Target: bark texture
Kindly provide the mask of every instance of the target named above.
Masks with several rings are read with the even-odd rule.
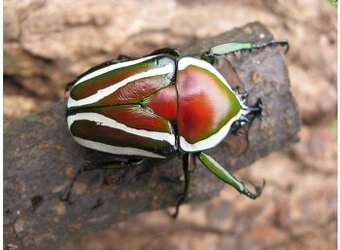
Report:
[[[5,244],[12,244],[27,249],[47,249],[60,247],[67,242],[76,240],[83,236],[109,227],[113,224],[141,212],[166,208],[175,204],[183,187],[181,158],[177,157],[171,160],[143,166],[114,171],[108,174],[102,171],[86,172],[75,186],[74,193],[75,204],[69,205],[60,201],[59,196],[68,184],[76,169],[88,161],[94,161],[112,156],[83,148],[74,142],[67,131],[64,115],[64,102],[62,101],[42,111],[10,124],[4,132],[4,218]],[[296,139],[296,134],[299,129],[300,121],[290,90],[289,78],[282,50],[276,47],[269,47],[252,53],[246,52],[236,55],[218,57],[215,66],[225,77],[228,70],[227,64],[231,63],[238,75],[233,81],[249,93],[248,105],[254,104],[259,97],[262,101],[264,108],[262,121],[254,120],[248,131],[249,146],[244,153],[239,153],[246,147],[239,137],[229,136],[217,147],[207,151],[212,156],[222,165],[232,172],[253,162],[257,159],[270,153],[279,150]],[[213,46],[230,41],[250,39],[257,41],[271,39],[271,35],[260,23],[253,23],[217,36],[200,41],[188,48],[181,48],[182,55],[199,56],[203,51]],[[200,201],[208,199],[218,194],[224,184],[199,163],[195,175],[190,201]],[[107,185],[102,184],[104,179]]]

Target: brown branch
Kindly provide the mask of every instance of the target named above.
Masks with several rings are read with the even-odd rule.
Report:
[[[103,171],[86,172],[74,188],[75,205],[70,205],[60,202],[59,196],[69,182],[75,170],[87,161],[106,158],[108,155],[85,149],[74,142],[67,131],[64,115],[64,103],[60,102],[39,113],[34,114],[9,125],[4,134],[4,206],[5,244],[14,244],[29,249],[47,249],[60,247],[67,242],[76,240],[80,237],[109,227],[113,224],[141,212],[165,208],[174,205],[183,188],[181,158],[177,157],[171,160],[140,167],[118,170],[105,177],[106,182],[110,185],[103,185]],[[226,76],[228,61],[232,64],[242,82],[237,84],[249,92],[249,103],[254,103],[259,98],[263,99],[264,115],[262,121],[254,120],[249,130],[249,147],[244,154],[237,153],[242,146],[235,137],[227,137],[221,145],[208,151],[219,163],[232,171],[251,163],[257,159],[281,148],[294,140],[299,127],[299,119],[294,102],[289,89],[289,79],[282,52],[279,48],[271,47],[250,53],[246,51],[239,56],[220,57],[215,66]],[[231,41],[249,39],[255,40],[272,38],[270,33],[260,24],[254,23],[218,36],[201,41],[189,48],[182,49],[183,54],[198,56],[205,50],[215,45]],[[209,199],[218,193],[224,184],[220,181],[205,168],[199,164],[195,173],[191,202]],[[235,76],[228,81],[237,82],[239,78]]]

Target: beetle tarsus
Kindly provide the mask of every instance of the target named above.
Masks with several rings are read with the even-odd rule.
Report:
[[[211,157],[206,154],[202,152],[198,153],[198,157],[205,166],[213,173],[225,183],[230,185],[240,192],[242,194],[243,194],[252,199],[256,199],[259,195],[260,196],[265,184],[265,180],[262,185],[263,186],[257,186],[253,185],[255,189],[255,193],[254,193],[247,189],[244,183],[240,181],[236,178]]]
[[[285,39],[281,39],[277,40],[271,40],[267,42],[265,42],[261,44],[253,44],[253,49],[258,49],[270,46],[274,46],[278,45],[284,47],[285,47],[285,49],[284,53],[287,53],[289,50],[289,44],[287,40]]]
[[[185,200],[182,198],[184,197],[180,198],[177,202],[175,209],[175,212],[173,213],[172,214],[169,210],[168,212],[169,216],[174,219],[176,219],[178,217],[180,205],[181,206]]]
[[[71,182],[66,190],[60,196],[60,200],[69,204],[74,204],[74,201],[71,200],[71,196],[73,187],[76,182],[79,178],[83,172],[87,170],[86,167],[88,166],[83,166],[85,167],[80,168],[74,176]],[[64,195],[65,194],[67,195]]]
[[[66,202],[70,205],[73,205],[74,203],[74,202],[71,198],[71,191],[69,190],[68,189],[65,196],[64,194],[66,193],[61,194],[59,197],[62,202]]]
[[[244,189],[241,193],[247,196],[248,198],[255,199],[260,196],[265,185],[265,180],[263,180],[263,182],[261,186],[254,185],[252,182],[251,184],[254,188],[255,189],[255,193],[252,192],[245,187],[245,186],[244,184]]]

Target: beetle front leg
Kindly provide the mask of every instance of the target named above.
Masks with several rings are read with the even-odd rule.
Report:
[[[206,52],[202,54],[201,59],[213,64],[215,56],[224,55],[226,55],[232,53],[243,51],[250,51],[255,49],[259,49],[270,46],[275,46],[277,45],[286,47],[285,52],[286,53],[288,52],[289,48],[289,44],[287,40],[283,39],[281,40],[271,40],[266,42],[260,43],[258,43],[250,41],[236,41],[223,44],[213,47]]]
[[[184,185],[184,189],[183,193],[181,197],[178,201],[176,205],[176,209],[174,214],[170,215],[172,217],[176,219],[179,213],[179,208],[189,197],[190,192],[192,184],[192,174],[194,171],[196,166],[195,161],[194,155],[190,153],[186,153],[183,157],[183,166],[184,178],[185,182]]]
[[[197,156],[203,164],[204,165],[213,173],[224,182],[230,185],[240,192],[242,194],[243,194],[252,199],[256,199],[257,197],[261,195],[262,190],[265,184],[264,180],[262,186],[254,186],[255,190],[255,193],[253,193],[249,190],[246,187],[244,183],[238,180],[230,173],[211,157],[203,152],[199,152]]]

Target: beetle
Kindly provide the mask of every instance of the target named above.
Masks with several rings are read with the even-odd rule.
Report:
[[[179,206],[187,199],[190,187],[194,159],[198,158],[201,162],[205,166],[220,179],[251,199],[257,198],[261,193],[264,183],[260,186],[255,186],[254,193],[210,156],[202,151],[215,147],[229,134],[250,121],[248,117],[261,115],[262,105],[260,99],[255,106],[250,107],[246,105],[247,93],[242,93],[232,88],[226,79],[213,66],[215,57],[246,50],[250,51],[268,46],[279,45],[288,47],[288,42],[284,40],[272,40],[262,43],[257,43],[249,41],[239,41],[222,44],[214,47],[203,53],[200,59],[189,57],[182,57],[176,49],[170,48],[159,49],[148,55],[138,58],[123,56],[116,60],[108,61],[86,71],[69,84],[70,92],[66,106],[66,116],[68,128],[73,139],[82,146],[99,151],[117,155],[125,155],[130,161],[117,163],[121,166],[137,165],[144,159],[167,159],[179,154],[183,155],[184,191],[176,206],[176,211],[172,217],[178,216]],[[101,165],[87,166],[79,170],[73,179],[65,196],[61,200],[69,201],[73,184],[83,171],[102,168],[111,168],[110,162]]]

